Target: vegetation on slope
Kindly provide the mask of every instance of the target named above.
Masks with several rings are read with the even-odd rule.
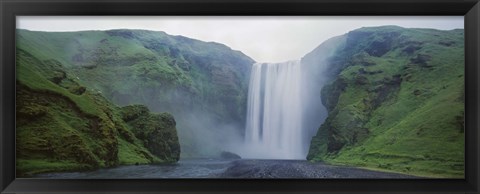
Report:
[[[60,61],[52,59],[40,59],[34,51],[29,52],[17,48],[17,58],[16,127],[16,162],[17,177],[27,177],[38,173],[64,171],[90,170],[103,167],[110,167],[123,164],[170,162],[178,161],[179,155],[179,144],[175,128],[175,122],[172,116],[166,113],[161,113],[163,119],[151,120],[148,127],[139,125],[133,126],[121,119],[124,114],[128,114],[128,110],[118,108],[109,102],[102,96],[77,82],[77,78],[72,76]],[[149,138],[157,138],[157,143],[177,149],[162,149],[146,146],[146,142],[150,140]],[[131,131],[150,131],[152,127],[156,132],[150,132],[152,136],[148,138],[137,136]],[[154,117],[160,114],[154,114],[146,110],[143,115]],[[158,137],[163,134],[169,134],[168,138],[164,136]]]
[[[180,152],[180,146],[178,143],[178,139],[175,126],[176,124],[173,116],[167,113],[154,114],[150,113],[147,107],[142,105],[132,105],[121,108],[122,118],[130,127],[137,138],[141,139],[144,146],[152,153],[164,161],[174,162],[179,160]]]
[[[328,110],[329,116],[319,129],[317,134],[312,140],[308,160],[325,161],[330,163],[352,165],[430,177],[454,177],[463,178],[464,172],[464,30],[443,31],[430,29],[406,29],[394,26],[383,27],[361,28],[344,35],[345,41],[337,47],[335,54],[329,60],[329,69],[332,76],[331,82],[322,89],[321,100]]]
[[[22,176],[43,172],[66,170],[80,170],[128,164],[177,161],[181,151],[175,129],[178,124],[183,153],[187,156],[202,155],[205,150],[211,150],[206,144],[212,140],[205,131],[213,132],[223,124],[232,123],[244,129],[248,73],[253,61],[248,57],[221,44],[204,42],[158,32],[138,30],[122,30],[49,33],[19,30],[17,36],[17,173]],[[358,166],[430,177],[463,177],[464,173],[464,55],[463,30],[444,31],[425,29],[408,29],[392,26],[371,28],[362,28],[332,39],[302,59],[312,69],[307,75],[326,76],[312,82],[330,81],[318,95],[328,111],[328,117],[312,140],[308,160]],[[158,112],[167,111],[175,115],[176,121],[169,113],[151,114],[148,109]],[[119,108],[107,101],[102,95],[115,103],[127,107]],[[327,64],[323,70],[317,63]],[[317,73],[327,71],[326,75]]]
[[[155,112],[169,112],[175,116],[178,126],[182,147],[182,155],[187,156],[203,155],[208,144],[215,141],[205,137],[209,132],[217,130],[223,125],[227,125],[240,129],[244,128],[246,109],[246,100],[250,68],[254,61],[238,51],[232,50],[224,45],[211,42],[205,42],[180,36],[172,36],[162,32],[139,30],[120,30],[69,32],[36,32],[24,30],[18,30],[18,47],[35,53],[40,60],[49,60],[54,59],[68,68],[77,81],[91,90],[100,93],[117,105],[143,104]]]

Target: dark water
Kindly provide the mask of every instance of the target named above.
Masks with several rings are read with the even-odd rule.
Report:
[[[293,160],[247,160],[249,159],[235,160],[205,159],[193,159],[191,160],[180,160],[177,164],[159,165],[140,165],[122,166],[114,168],[85,172],[54,173],[42,174],[38,175],[37,178],[83,179],[110,179],[133,178],[137,179],[146,178],[150,179],[153,178],[402,178],[419,178],[413,176],[391,173],[380,172],[350,167],[346,167],[327,165],[319,163],[312,163],[307,161]]]

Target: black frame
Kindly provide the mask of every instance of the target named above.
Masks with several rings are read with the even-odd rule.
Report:
[[[0,192],[5,193],[108,193],[116,192],[127,193],[225,193],[229,192],[244,193],[324,193],[361,193],[380,192],[413,193],[431,192],[438,193],[480,193],[480,126],[479,119],[480,72],[479,66],[480,28],[480,4],[478,0],[299,0],[150,0],[105,0],[101,1],[89,0],[71,0],[67,1],[55,0],[0,0],[0,62],[0,111]],[[465,97],[466,107],[465,155],[466,153],[465,179],[405,179],[401,180],[391,179],[289,179],[239,179],[235,180],[225,179],[169,179],[165,180],[141,179],[106,180],[15,179],[15,41],[16,15],[156,15],[461,15],[465,16],[465,56],[466,68],[465,81],[466,93]]]

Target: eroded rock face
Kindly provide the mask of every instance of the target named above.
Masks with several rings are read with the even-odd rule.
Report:
[[[118,142],[113,128],[108,126],[114,125],[110,119],[86,113],[79,108],[76,103],[67,97],[61,94],[46,90],[42,91],[32,89],[22,84],[17,84],[17,148],[16,146],[17,160],[21,162],[17,169],[18,176],[29,176],[35,173],[44,172],[68,170],[81,170],[94,169],[100,167],[110,167],[118,165]],[[27,163],[34,163],[36,162],[40,164],[24,167]],[[52,162],[49,166],[47,161]],[[63,162],[65,166],[61,165]]]
[[[313,137],[307,159],[319,161],[324,160],[359,165],[363,165],[405,172],[417,167],[415,162],[407,157],[423,155],[429,162],[444,165],[444,158],[450,158],[449,166],[435,169],[420,169],[424,172],[435,171],[453,176],[462,175],[463,154],[453,156],[449,152],[434,146],[423,146],[421,150],[417,150],[406,153],[404,150],[414,145],[424,145],[428,142],[439,145],[449,141],[449,148],[461,151],[463,146],[462,123],[464,105],[463,76],[464,72],[463,35],[460,30],[443,31],[424,29],[408,29],[387,26],[383,27],[362,28],[348,33],[344,44],[337,47],[334,55],[326,62],[329,63],[331,82],[322,88],[321,99],[328,111],[328,117],[318,130],[317,134]],[[393,158],[409,161],[401,164],[407,166],[401,169]],[[379,161],[387,163],[379,165],[372,161]],[[439,108],[447,105],[453,108]],[[431,156],[436,154],[437,158]]]
[[[167,162],[175,162],[179,159],[180,149],[175,127],[175,121],[172,116],[167,113],[161,114],[153,114],[144,106],[135,106],[131,109],[126,108],[123,116],[121,109],[105,98],[99,90],[80,84],[79,79],[57,55],[51,55],[51,59],[41,60],[34,52],[18,49],[17,56],[16,119],[16,152],[17,156],[16,171],[18,177],[28,177],[40,173],[50,172],[91,170],[101,168],[132,164],[143,164]],[[144,116],[148,117],[144,121],[140,131],[146,131],[149,138],[140,139],[136,136],[128,122]],[[24,40],[19,43],[25,44]]]
[[[394,45],[398,40],[401,32],[395,31],[396,26],[389,29],[384,27],[383,31],[378,31],[358,30],[352,31],[348,33],[347,38],[346,48],[356,53],[361,50],[366,52],[371,56],[380,57],[390,51]]]
[[[144,145],[150,152],[164,161],[169,162],[174,162],[179,160],[180,154],[180,146],[176,130],[176,122],[172,115],[168,113],[151,113],[146,106],[140,105],[131,105],[122,108],[122,119],[127,122],[135,136],[142,141]]]

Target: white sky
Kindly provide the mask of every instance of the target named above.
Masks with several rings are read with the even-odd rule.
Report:
[[[432,28],[446,30],[464,28],[464,16],[458,16],[364,16],[199,16],[96,16],[17,16],[17,28],[39,31],[71,31],[94,30],[123,29],[142,29],[158,31],[163,31],[172,35],[180,35],[205,41],[212,41],[224,44],[235,50],[239,50],[251,57],[258,62],[281,62],[289,60],[299,59],[323,42],[331,37],[341,35],[358,28],[370,26],[395,25],[411,28]]]

